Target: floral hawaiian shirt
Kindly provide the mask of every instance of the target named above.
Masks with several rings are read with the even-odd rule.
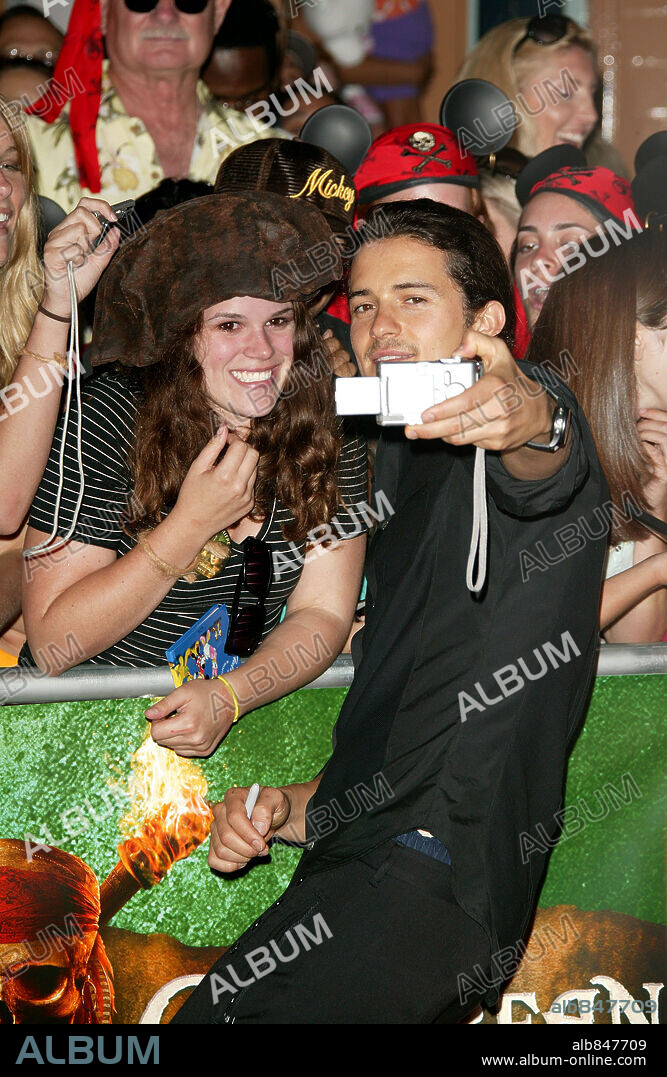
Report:
[[[109,78],[108,63],[104,60],[101,97],[96,132],[102,187],[99,196],[112,204],[130,198],[135,199],[157,186],[165,177],[152,139],[141,119],[128,115]],[[197,83],[197,94],[201,109],[190,165],[189,178],[213,183],[221,161],[236,147],[259,138],[284,136],[284,132],[237,111],[216,100],[203,82]],[[66,106],[54,123],[48,124],[35,116],[26,117],[38,176],[39,193],[50,198],[70,213],[81,197],[92,193],[80,185]]]

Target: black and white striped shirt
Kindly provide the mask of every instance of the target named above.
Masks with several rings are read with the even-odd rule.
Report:
[[[135,372],[113,366],[93,378],[82,391],[82,456],[85,479],[84,496],[72,540],[115,550],[119,558],[133,548],[134,542],[121,528],[121,517],[132,496],[132,478],[128,463],[128,452],[132,445],[141,390]],[[230,613],[243,555],[240,545],[233,543],[231,555],[220,577],[189,583],[179,578],[152,614],[129,634],[89,661],[108,665],[150,666],[166,663],[165,651],[215,603],[225,603]],[[306,542],[288,543],[281,530],[293,518],[278,500],[272,519],[266,519],[257,535],[271,546],[275,575],[266,603],[267,616],[263,638],[278,624],[284,604],[300,579]],[[362,438],[345,437],[338,465],[338,486],[343,504],[339,508],[331,529],[346,539],[369,529],[363,510],[368,499],[366,449]],[[52,529],[59,479],[60,448],[63,419],[58,424],[47,466],[31,508],[30,525],[48,534]],[[64,481],[57,534],[64,535],[69,529],[80,488],[76,446],[76,415],[71,415],[65,448]]]

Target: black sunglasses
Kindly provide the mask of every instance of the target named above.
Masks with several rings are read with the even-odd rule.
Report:
[[[225,646],[225,651],[231,655],[246,657],[253,653],[261,639],[266,621],[266,608],[265,603],[273,578],[273,564],[271,550],[264,541],[251,536],[242,541],[243,565],[237,581]],[[251,605],[241,605],[241,595],[243,587],[258,601]]]
[[[203,12],[210,0],[175,0],[175,5],[177,9],[183,13],[194,15]],[[134,13],[147,13],[153,10],[158,6],[159,0],[124,0],[126,8]]]
[[[546,15],[544,16],[534,16],[529,20],[525,34],[516,44],[513,50],[514,54],[528,38],[532,40],[538,45],[551,45],[566,36],[571,21],[567,17],[560,15]]]

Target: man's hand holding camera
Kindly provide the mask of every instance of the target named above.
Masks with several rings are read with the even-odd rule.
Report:
[[[441,439],[455,446],[473,445],[489,450],[500,451],[506,468],[515,477],[523,479],[540,479],[558,471],[569,455],[570,433],[562,450],[554,455],[538,452],[524,446],[530,441],[548,443],[551,435],[554,401],[536,382],[524,375],[512,357],[506,344],[499,338],[468,330],[456,350],[456,355],[466,358],[478,357],[483,362],[484,376],[464,392],[425,410],[422,424],[406,426],[405,433],[409,439]]]

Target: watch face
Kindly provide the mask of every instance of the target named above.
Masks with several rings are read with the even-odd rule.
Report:
[[[527,442],[525,446],[539,451],[552,453],[562,448],[565,442],[567,433],[569,410],[565,405],[557,404],[553,414],[552,420],[551,437],[548,443]]]
[[[561,448],[564,443],[566,434],[567,424],[569,413],[568,409],[561,405],[556,408],[553,419],[551,442],[555,449]]]

